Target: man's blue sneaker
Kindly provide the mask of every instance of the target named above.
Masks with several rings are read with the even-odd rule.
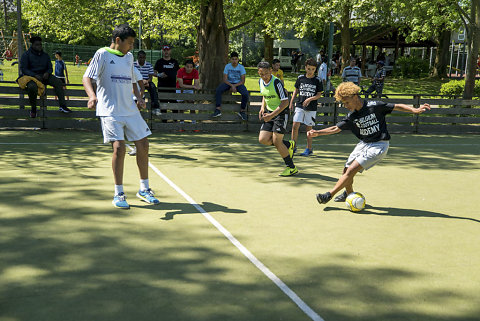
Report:
[[[112,203],[115,207],[123,209],[129,209],[130,207],[126,200],[126,197],[124,193],[122,192],[114,196]]]
[[[306,148],[304,152],[299,155],[302,156],[311,156],[309,155],[313,154],[313,150],[312,150],[308,148]]]
[[[221,116],[222,114],[220,109],[216,108],[214,112],[211,116],[211,117],[216,118]]]
[[[154,197],[154,192],[149,188],[150,189],[142,190],[144,191],[139,190],[136,195],[137,197],[146,202],[150,204],[158,204],[160,203],[159,200]]]

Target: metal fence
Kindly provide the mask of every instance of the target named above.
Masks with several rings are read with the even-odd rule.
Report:
[[[86,46],[43,42],[43,47],[44,51],[48,53],[53,60],[55,51],[61,51],[63,60],[75,63],[75,56],[77,55],[80,57],[81,63],[87,63],[90,58],[92,58],[95,53],[100,47],[98,46]],[[153,64],[160,58],[162,57],[162,50],[152,50],[144,49],[147,56],[147,60]],[[136,58],[138,49],[134,49],[132,52]],[[104,45],[107,46],[108,44]]]

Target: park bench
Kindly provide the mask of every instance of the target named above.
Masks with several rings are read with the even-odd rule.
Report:
[[[248,121],[242,121],[236,114],[240,109],[241,95],[224,94],[222,102],[222,116],[217,119],[210,118],[215,106],[214,91],[201,90],[192,94],[159,91],[160,107],[169,111],[159,116],[152,115],[150,108],[142,111],[142,115],[152,130],[168,132],[183,131],[226,132],[226,133],[246,131],[257,132],[260,127],[258,115],[262,99],[258,92],[252,91],[247,109]],[[94,111],[87,110],[87,96],[81,85],[67,85],[66,96],[70,96],[67,105],[75,111],[70,114],[65,114],[58,111],[58,106],[53,89],[49,86],[46,91],[46,98],[38,98],[38,117],[32,120],[29,116],[30,108],[26,91],[20,89],[16,83],[5,81],[0,83],[0,128],[30,128],[53,129],[70,128],[75,129],[100,130],[100,125]],[[397,95],[389,94],[389,99],[381,99],[386,102],[401,103],[417,106],[427,102],[433,106],[432,111],[419,115],[415,115],[398,112],[394,112],[386,118],[391,132],[428,134],[433,133],[447,134],[456,133],[480,133],[480,100],[467,100],[437,96],[413,95]],[[333,97],[321,97],[319,101],[317,116],[317,128],[334,125],[349,112],[345,108],[338,106]],[[173,113],[172,110],[181,110],[185,113]],[[195,114],[189,111],[196,110]]]

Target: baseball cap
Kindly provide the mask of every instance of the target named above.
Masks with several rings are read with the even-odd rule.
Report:
[[[168,45],[164,45],[163,48],[163,50],[169,50],[172,48]]]
[[[382,66],[384,66],[385,62],[384,64],[384,61],[381,60],[376,63]]]

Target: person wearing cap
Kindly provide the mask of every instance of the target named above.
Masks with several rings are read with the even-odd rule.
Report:
[[[249,93],[245,86],[246,71],[244,67],[239,63],[239,57],[237,52],[232,52],[230,55],[230,62],[225,66],[223,74],[223,81],[216,89],[216,107],[212,116],[213,118],[217,118],[222,115],[221,111],[222,95],[225,91],[229,90],[233,93],[239,92],[242,95],[240,111],[236,114],[244,121],[248,120],[247,119],[246,109],[249,98]]]
[[[376,97],[380,98],[382,94],[386,75],[386,71],[384,67],[384,61],[381,60],[377,62],[377,69],[373,78],[372,83],[368,89],[367,88],[366,94],[369,95],[373,93],[375,90],[376,94]]]
[[[157,60],[154,66],[154,71],[157,75],[158,81],[157,83],[158,87],[169,88],[173,89],[165,89],[159,88],[159,92],[171,92],[175,93],[176,84],[177,80],[177,72],[179,69],[179,64],[177,60],[171,57],[171,47],[168,45],[163,45],[163,57]],[[159,115],[162,113],[166,113],[166,110],[159,111],[159,109],[153,109],[154,114]],[[166,102],[170,102],[175,103],[177,100],[163,100]],[[178,110],[174,110],[173,113],[178,113]]]

